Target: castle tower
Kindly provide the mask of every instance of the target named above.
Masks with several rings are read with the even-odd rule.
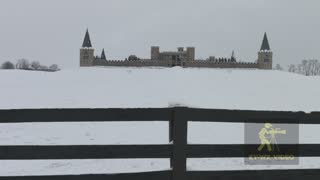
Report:
[[[258,53],[258,63],[259,69],[272,69],[273,57],[273,53],[270,48],[267,36],[267,35],[265,32],[262,44],[259,52]]]
[[[187,56],[188,60],[189,61],[194,61],[195,59],[195,48],[193,47],[187,47],[187,51],[186,49],[187,54],[188,58]]]
[[[91,66],[93,65],[94,58],[94,48],[93,50],[89,34],[88,29],[87,29],[84,40],[82,46],[80,50],[80,67]]]
[[[160,56],[160,47],[156,46],[152,46],[151,49],[151,60],[159,60]]]

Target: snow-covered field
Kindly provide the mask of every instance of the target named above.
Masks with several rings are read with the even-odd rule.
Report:
[[[126,108],[137,107],[167,107],[173,104],[179,104],[191,107],[207,108],[228,109],[273,110],[305,111],[307,112],[320,110],[319,96],[320,88],[320,77],[307,77],[291,73],[265,70],[213,69],[205,69],[191,68],[185,69],[177,67],[175,68],[83,68],[64,70],[54,73],[22,71],[10,71],[0,70],[0,109],[43,108],[101,108],[122,107]]]
[[[219,69],[145,68],[80,68],[53,73],[21,71],[8,71],[0,70],[0,109],[43,108],[106,108],[121,107],[125,108],[140,107],[166,107],[177,104],[193,107],[227,109],[274,110],[305,111],[305,112],[320,111],[319,95],[320,89],[320,77],[309,77],[278,71]],[[164,122],[83,122],[81,123],[40,123],[0,124],[0,145],[58,145],[109,144],[168,144],[168,123]],[[108,173],[139,172],[165,170],[169,169],[169,159],[138,159],[98,160],[45,160],[23,161],[0,161],[0,176],[69,174]],[[188,144],[244,144],[244,128],[242,123],[201,123],[189,122]],[[320,168],[320,158],[312,157],[308,158],[300,158],[300,165],[280,166],[260,166],[244,165],[244,158],[216,158],[188,159],[188,170],[283,169],[312,168]],[[300,143],[320,143],[319,133],[320,125],[300,125]],[[226,134],[221,138],[222,132],[232,132],[232,134]]]

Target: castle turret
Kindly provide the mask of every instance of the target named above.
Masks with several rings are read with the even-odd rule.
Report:
[[[105,51],[103,48],[101,55],[101,59],[104,60],[108,60],[106,58]]]
[[[92,66],[93,64],[94,58],[95,60],[94,53],[94,48],[93,50],[92,46],[89,33],[87,28],[84,40],[82,46],[80,50],[80,67],[87,66]]]
[[[270,48],[269,42],[267,36],[267,35],[265,32],[262,44],[259,52],[258,53],[258,63],[259,69],[272,69],[273,57],[273,53]]]

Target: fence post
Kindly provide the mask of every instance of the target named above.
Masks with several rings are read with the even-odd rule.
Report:
[[[172,176],[172,180],[183,180],[187,179],[186,168],[186,164],[187,158],[186,154],[187,142],[187,130],[188,120],[185,118],[184,113],[187,109],[188,108],[181,107],[177,107],[173,109],[173,117],[170,121],[170,138],[173,142],[173,150],[171,160]]]
[[[173,122],[175,121],[173,121],[175,118],[175,108],[171,108],[170,111],[171,109],[171,116],[169,120],[169,142],[173,144],[174,139],[173,136]],[[172,170],[173,168],[173,163],[174,165],[173,160],[173,151],[170,159],[170,166]]]

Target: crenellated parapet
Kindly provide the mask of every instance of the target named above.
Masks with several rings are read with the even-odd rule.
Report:
[[[133,61],[125,60],[110,60],[96,59],[94,62],[94,66],[130,66],[134,67],[153,66],[168,67],[172,67],[172,61],[154,60],[146,59]],[[199,60],[195,60],[193,61],[183,61],[181,65],[183,67],[197,67],[216,68],[259,68],[258,63],[244,62],[230,62]]]
[[[170,67],[171,63],[172,62],[166,61],[162,61],[146,59],[132,61],[126,60],[108,60],[96,59],[94,62],[94,66],[130,66],[135,67],[152,66],[157,66],[166,67]]]
[[[189,62],[185,62],[184,67],[196,67],[213,68],[258,68],[258,64],[257,63],[245,62],[225,62],[201,60],[194,60],[196,61]]]

